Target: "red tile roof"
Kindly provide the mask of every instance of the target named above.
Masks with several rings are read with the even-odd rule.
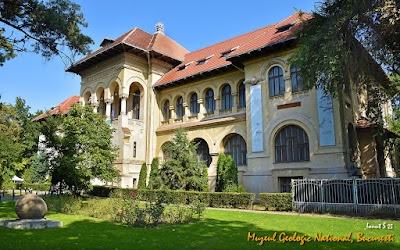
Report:
[[[48,113],[52,115],[61,114],[67,114],[71,105],[75,103],[79,103],[79,96],[72,96],[70,97],[59,104],[54,108],[47,112],[42,114],[32,120],[35,121],[45,118],[46,116],[47,118]]]
[[[138,28],[135,28],[119,37],[109,44],[97,50],[75,63],[66,70],[68,71],[78,73],[82,70],[105,59],[104,58],[110,57],[115,55],[119,52],[131,50],[132,49],[143,52],[156,52],[179,62],[183,61],[185,56],[189,51],[167,36],[161,33],[150,34]],[[107,40],[111,41],[113,40],[109,39]]]
[[[154,84],[155,87],[165,85],[194,76],[232,65],[231,59],[247,53],[292,39],[296,38],[293,31],[300,27],[302,20],[309,20],[313,16],[310,14],[304,13],[300,16],[298,11],[284,20],[275,24],[264,27],[259,29],[230,39],[202,49],[186,54],[185,59],[182,63],[170,71]],[[280,32],[276,29],[289,25],[290,29]],[[211,57],[203,64],[199,65],[198,62],[209,57]],[[232,50],[226,57],[222,57],[222,53],[230,51]]]

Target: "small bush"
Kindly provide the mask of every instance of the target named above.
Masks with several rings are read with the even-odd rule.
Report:
[[[51,211],[63,213],[68,214],[77,214],[81,211],[82,205],[82,201],[80,198],[66,195],[60,195],[62,196],[57,196],[53,197],[49,196],[44,196],[42,197],[45,201],[47,205],[49,211]]]
[[[275,211],[291,211],[292,209],[292,194],[290,193],[260,193],[259,196],[260,200],[260,204],[265,207],[266,210]]]
[[[134,192],[138,201],[155,202],[160,198],[162,203],[171,204],[191,205],[194,202],[199,201],[210,207],[233,208],[240,208],[245,209],[250,208],[253,203],[255,197],[255,193],[248,193],[244,192],[240,193],[236,192],[210,192],[188,191],[158,190],[140,189],[127,189],[115,187],[101,187],[95,186],[91,194],[101,194],[101,197],[106,197],[105,194],[108,194],[108,197],[119,197],[120,198],[124,195],[129,196],[131,192]],[[239,190],[244,191],[241,187]],[[110,196],[111,193],[115,193],[114,194]]]

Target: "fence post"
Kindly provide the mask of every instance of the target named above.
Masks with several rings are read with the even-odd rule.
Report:
[[[357,181],[354,177],[353,179],[353,193],[354,201],[355,213],[358,213],[358,202]]]
[[[15,188],[14,190],[13,188],[12,193],[13,201],[15,198]]]
[[[325,212],[324,209],[325,206],[324,205],[325,200],[324,197],[324,191],[323,180],[321,180],[320,183],[320,188],[321,192],[320,190],[321,196],[321,212],[325,213],[323,212]]]
[[[393,200],[392,204],[397,204],[397,202],[395,192],[394,184],[394,180],[392,178],[391,183]],[[397,214],[397,209],[398,208],[394,207],[394,213],[396,217]]]

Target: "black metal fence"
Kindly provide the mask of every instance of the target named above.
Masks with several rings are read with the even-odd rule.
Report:
[[[333,213],[368,214],[375,214],[396,215],[400,215],[400,178],[384,178],[378,179],[325,179],[318,180],[314,179],[292,179],[292,201],[293,211],[304,212]]]

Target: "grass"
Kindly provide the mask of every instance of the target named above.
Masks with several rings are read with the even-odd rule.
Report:
[[[65,225],[61,228],[30,230],[17,230],[0,227],[0,242],[1,249],[257,249],[261,248],[268,249],[316,249],[320,250],[327,249],[400,249],[400,221],[319,216],[311,216],[253,212],[216,210],[207,210],[203,220],[187,224],[175,225],[162,225],[156,228],[133,228],[99,219],[76,215],[68,215],[57,213],[50,213],[46,217],[50,219],[60,220]],[[329,234],[336,236],[344,236],[351,232],[354,243],[340,242],[309,242],[302,246],[297,242],[279,243],[279,235],[283,232],[290,236],[296,232],[299,236],[310,235],[313,241],[316,233]],[[390,243],[366,242],[356,243],[356,232],[361,232],[370,237],[383,236],[394,233],[394,242]],[[13,201],[0,202],[0,219],[15,218]],[[261,247],[257,241],[247,241],[248,232],[254,233],[258,236],[271,236],[277,231],[276,242],[265,242]],[[365,229],[367,223],[372,224],[384,223],[393,224],[393,229]]]

